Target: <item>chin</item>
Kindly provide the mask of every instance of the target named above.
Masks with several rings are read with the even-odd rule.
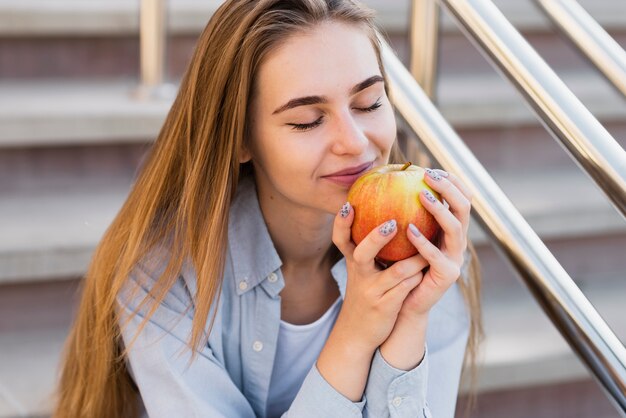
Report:
[[[338,195],[329,196],[324,202],[319,202],[322,204],[318,208],[325,213],[330,214],[334,216],[338,213],[347,200],[347,190],[346,193],[342,193]]]
[[[335,215],[341,210],[342,206],[346,203],[348,199],[348,195],[347,190],[346,192],[341,194],[337,199],[332,201],[332,207],[330,208],[333,215]]]

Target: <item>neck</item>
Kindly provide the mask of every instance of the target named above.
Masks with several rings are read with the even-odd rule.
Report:
[[[333,215],[309,208],[290,206],[280,199],[259,190],[259,203],[270,235],[283,264],[283,271],[297,272],[313,274],[328,271],[341,255],[332,242]],[[298,275],[303,278],[308,275]]]

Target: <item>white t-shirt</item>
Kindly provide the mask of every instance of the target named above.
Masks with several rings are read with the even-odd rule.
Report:
[[[304,325],[294,325],[281,320],[276,352],[269,390],[269,397],[267,405],[267,418],[279,418],[290,406],[310,369],[316,361],[327,339],[339,313],[342,298],[338,298],[335,302],[319,319],[312,323]]]

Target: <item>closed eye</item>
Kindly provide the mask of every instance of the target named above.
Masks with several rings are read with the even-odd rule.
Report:
[[[287,125],[292,127],[293,130],[300,131],[306,131],[314,128],[321,124],[324,116],[320,116],[318,119],[310,123],[299,124],[295,123],[287,123]]]
[[[320,116],[318,119],[310,123],[299,124],[297,123],[287,123],[287,125],[292,127],[293,130],[298,131],[306,131],[314,128],[320,125],[323,120],[323,116]],[[379,97],[371,106],[364,108],[354,108],[357,110],[363,112],[372,112],[376,110],[382,106],[381,98]]]
[[[368,107],[364,108],[357,108],[355,109],[364,112],[372,112],[381,107],[382,105],[381,98],[378,98],[374,104]]]

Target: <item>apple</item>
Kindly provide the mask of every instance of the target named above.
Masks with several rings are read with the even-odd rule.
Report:
[[[384,246],[377,256],[383,262],[394,262],[413,256],[418,252],[414,245],[407,239],[406,232],[409,224],[413,223],[427,239],[432,241],[436,236],[440,228],[433,215],[424,208],[419,199],[419,195],[423,189],[428,189],[437,199],[441,200],[440,195],[427,185],[423,179],[426,169],[413,165],[409,162],[405,164],[389,164],[372,168],[357,179],[348,192],[348,199],[354,211],[354,219],[351,229],[352,240],[358,245],[371,231],[383,223],[392,219],[396,219],[398,232],[390,242]]]

